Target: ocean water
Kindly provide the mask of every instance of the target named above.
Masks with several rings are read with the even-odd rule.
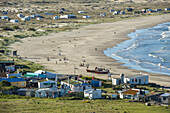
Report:
[[[122,66],[129,66],[130,69],[134,69],[141,70],[152,73],[158,73],[163,74],[170,75],[170,22],[166,23],[160,24],[152,28],[137,30],[135,32],[131,32],[128,36],[130,39],[123,42],[115,47],[104,50],[104,54],[109,57],[111,57],[115,59],[119,62],[126,63]]]

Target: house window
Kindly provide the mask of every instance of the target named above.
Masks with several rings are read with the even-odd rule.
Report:
[[[132,82],[134,82],[134,79],[132,79]]]
[[[166,99],[166,97],[163,97],[164,102]]]
[[[26,85],[24,84],[26,83],[22,83],[22,86]]]

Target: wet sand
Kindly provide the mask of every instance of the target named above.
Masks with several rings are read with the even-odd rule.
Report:
[[[49,34],[48,36],[33,37],[22,39],[22,43],[18,42],[10,46],[12,50],[18,50],[18,54],[22,57],[27,57],[26,60],[32,61],[41,64],[47,68],[53,70],[57,73],[70,74],[81,74],[84,76],[93,76],[105,79],[108,79],[108,77],[105,73],[104,75],[99,74],[87,73],[86,70],[86,65],[89,64],[89,69],[93,69],[96,67],[102,67],[110,69],[112,73],[118,74],[122,73],[126,75],[130,75],[142,72],[150,75],[150,81],[161,85],[170,86],[170,76],[160,74],[148,73],[144,72],[144,71],[128,69],[128,67],[124,66],[120,66],[123,64],[115,60],[104,55],[103,51],[116,45],[128,39],[127,34],[134,31],[138,29],[150,28],[162,23],[170,22],[170,13],[165,15],[152,16],[146,17],[142,17],[133,19],[129,19],[110,23],[106,23],[90,25],[77,29],[71,31],[56,33]],[[79,66],[81,62],[85,66]],[[74,71],[74,67],[76,68]]]

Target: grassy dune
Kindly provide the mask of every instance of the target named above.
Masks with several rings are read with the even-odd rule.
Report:
[[[87,102],[88,101],[78,100],[67,100],[63,98],[51,99],[43,99],[34,98],[30,99],[0,99],[0,109],[1,113],[5,113],[24,112],[39,112],[44,113],[48,112],[63,113],[68,113],[66,112],[75,113],[85,113],[89,112],[104,113],[151,113],[149,112],[156,113],[168,113],[170,109],[170,107],[163,107],[158,105],[146,106],[145,107],[144,103],[137,103],[126,102],[129,100],[94,100]]]

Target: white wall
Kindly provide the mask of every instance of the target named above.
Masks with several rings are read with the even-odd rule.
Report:
[[[47,88],[52,86],[50,85],[44,85],[44,83],[55,83],[55,87],[57,83],[56,81],[48,80],[49,81],[39,82],[38,83],[38,88]],[[53,86],[54,86],[54,85],[53,84]]]

